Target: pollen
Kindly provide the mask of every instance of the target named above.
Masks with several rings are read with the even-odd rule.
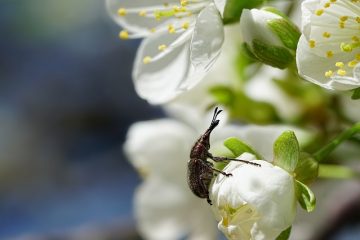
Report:
[[[319,9],[315,11],[315,13],[317,16],[321,16],[324,12],[324,10],[323,9]]]
[[[139,13],[139,16],[145,17],[147,13],[145,10],[141,10]]]
[[[315,40],[309,40],[309,46],[310,48],[314,48],[316,45],[316,44]]]
[[[329,58],[333,57],[333,51],[327,51],[326,53],[326,57]]]
[[[324,4],[324,8],[329,8],[331,4],[328,2]]]
[[[347,52],[351,52],[353,49],[354,48],[350,45],[351,44],[341,43],[340,48],[342,51]]]
[[[348,61],[348,65],[347,63],[348,67],[354,68],[352,67],[355,67],[358,62],[359,61],[353,60],[349,62]]]
[[[333,71],[329,70],[330,71],[325,72],[325,77],[329,77],[328,78],[332,76],[333,75]]]
[[[124,16],[128,13],[127,12],[125,8],[119,8],[118,11],[118,15],[120,16]]]
[[[182,25],[182,28],[185,29],[185,30],[189,28],[190,23],[186,21],[186,23],[185,21]]]
[[[145,56],[143,59],[143,63],[145,64],[149,64],[152,60],[153,59],[149,56]]]
[[[345,29],[345,23],[341,21],[340,23],[339,21],[339,28],[343,29],[344,27]]]
[[[181,0],[180,3],[182,7],[183,5],[183,7],[187,5],[188,5],[188,0]]]
[[[163,51],[168,47],[164,44],[160,45],[159,44],[158,49],[159,51]]]
[[[324,32],[323,35],[324,38],[330,38],[331,36],[332,35],[328,32]]]
[[[341,16],[340,19],[340,21],[344,22],[348,20],[348,16]]]
[[[121,39],[125,40],[129,38],[129,36],[128,32],[129,31],[123,30],[119,33],[120,40]]]
[[[176,29],[175,28],[172,24],[169,24],[168,27],[168,31],[170,34],[175,33]]]
[[[340,68],[344,67],[344,63],[342,62],[337,62],[336,61],[335,66]]]
[[[342,69],[338,69],[340,70],[337,70],[337,74],[341,76],[345,76],[346,75],[346,71]]]

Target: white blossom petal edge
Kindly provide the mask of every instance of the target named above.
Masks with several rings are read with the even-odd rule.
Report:
[[[127,0],[107,0],[107,9],[116,22],[124,28],[119,35],[122,39],[146,37],[139,47],[135,60],[133,71],[133,79],[138,95],[153,104],[159,104],[167,102],[198,84],[208,71],[219,55],[224,39],[224,32],[221,14],[217,7],[216,1],[210,0],[197,1],[177,0],[170,0],[165,4],[159,0],[145,0],[141,1]]]
[[[340,0],[335,1],[313,0],[307,0],[302,3],[302,30],[303,34],[299,41],[297,49],[297,63],[299,74],[305,79],[328,89],[345,91],[360,87],[360,34],[359,30],[360,24],[360,1]]]
[[[225,235],[228,239],[235,240],[243,240],[247,239],[258,240],[275,239],[281,232],[290,227],[295,217],[296,211],[296,201],[293,177],[289,175],[286,171],[263,160],[255,160],[254,156],[245,152],[238,158],[255,162],[261,164],[261,167],[235,162],[229,163],[224,169],[225,172],[232,173],[233,177],[227,177],[220,175],[216,178],[211,188],[211,198],[213,202],[213,210],[219,222],[218,227]]]

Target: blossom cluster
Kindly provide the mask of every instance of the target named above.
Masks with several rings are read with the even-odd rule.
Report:
[[[267,1],[268,6],[264,6],[265,1],[221,0],[106,0],[108,12],[121,27],[119,38],[123,40],[143,38],[137,51],[132,72],[134,87],[138,95],[153,105],[160,105],[169,118],[136,123],[130,127],[124,149],[129,161],[143,178],[143,182],[136,191],[134,199],[135,214],[140,234],[146,239],[217,239],[216,222],[219,230],[229,239],[288,239],[296,214],[297,203],[308,212],[313,211],[316,203],[315,196],[308,186],[324,173],[321,163],[333,149],[357,131],[357,125],[346,135],[327,145],[330,135],[344,126],[359,121],[360,93],[360,0],[337,0]],[[208,127],[213,106],[220,106],[225,110],[220,120],[220,127],[214,130],[208,151],[215,156],[225,156],[258,163],[261,167],[236,161],[223,163],[212,162],[208,159],[201,159],[219,174],[213,174],[208,193],[212,201],[212,206],[192,194],[186,181],[187,165],[191,148],[197,139]],[[301,24],[297,19],[301,14]]]

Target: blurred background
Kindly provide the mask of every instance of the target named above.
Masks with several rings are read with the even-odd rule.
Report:
[[[0,148],[0,239],[136,239],[132,209],[132,197],[134,189],[140,180],[123,156],[122,145],[127,129],[132,122],[153,118],[161,114],[159,110],[150,106],[135,94],[131,78],[131,68],[138,41],[120,41],[117,36],[120,29],[106,13],[104,1],[94,0],[2,0],[0,4]]]
[[[133,122],[157,118],[163,115],[159,108],[152,107],[136,95],[131,78],[132,63],[139,41],[119,41],[118,36],[119,28],[106,13],[104,0],[1,0],[0,5],[0,194],[0,239],[20,240],[67,239],[82,240],[141,239],[136,232],[132,204],[134,190],[141,180],[126,160],[122,151],[122,146],[128,128]],[[297,225],[293,232],[294,239],[337,239],[352,240],[359,239],[360,188],[358,182],[328,182],[314,187],[321,207],[311,216],[300,212]],[[318,229],[315,221],[323,224],[323,229]]]

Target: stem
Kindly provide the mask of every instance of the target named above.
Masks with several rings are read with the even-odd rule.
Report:
[[[348,167],[335,165],[329,164],[320,164],[319,167],[319,177],[322,178],[342,179],[360,178],[360,174],[354,171],[350,168]]]
[[[360,122],[359,122],[355,124],[350,128],[346,130],[341,133],[336,137],[329,143],[313,154],[314,158],[319,162],[320,162],[326,158],[332,151],[336,149],[336,147],[342,143],[344,141],[350,138],[355,134],[359,132],[360,132]]]

